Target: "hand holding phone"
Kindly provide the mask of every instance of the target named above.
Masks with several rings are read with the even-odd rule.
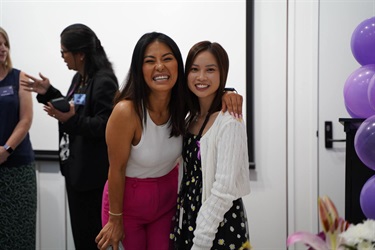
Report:
[[[52,99],[50,102],[53,106],[56,109],[62,112],[69,112],[70,110],[70,106],[69,102],[63,97],[59,97],[61,98]]]

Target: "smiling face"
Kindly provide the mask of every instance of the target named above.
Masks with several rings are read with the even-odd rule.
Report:
[[[191,91],[200,99],[206,99],[211,102],[214,100],[215,96],[220,84],[220,70],[216,59],[211,52],[207,51],[201,51],[195,58],[187,74],[188,86]]]
[[[171,49],[164,43],[156,41],[149,44],[146,49],[144,55],[142,68],[145,82],[146,82],[151,91],[171,91],[177,80],[178,76],[178,64],[176,59],[173,54]]]

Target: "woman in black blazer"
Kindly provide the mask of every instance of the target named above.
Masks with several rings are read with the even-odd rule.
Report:
[[[24,81],[23,86],[29,91],[38,93],[37,98],[38,102],[45,104],[44,109],[48,114],[59,121],[59,151],[61,171],[65,177],[73,236],[76,249],[96,249],[95,237],[101,229],[101,207],[103,187],[107,179],[109,166],[105,136],[105,128],[113,107],[113,100],[118,88],[118,82],[103,47],[94,32],[88,27],[82,24],[73,24],[64,29],[61,34],[61,55],[66,63],[68,68],[77,72],[74,76],[67,94],[64,98],[70,105],[68,112],[61,112],[50,103],[52,99],[63,97],[60,91],[52,86],[48,78],[39,73],[41,80],[28,75],[30,81]]]

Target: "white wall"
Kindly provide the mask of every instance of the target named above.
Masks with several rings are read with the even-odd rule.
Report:
[[[317,135],[318,127],[317,103],[318,99],[317,93],[318,89],[318,45],[319,23],[319,1],[310,1],[288,0],[288,13],[287,84],[287,181],[288,192],[288,235],[294,232],[299,231],[318,232],[318,213],[317,208],[318,186],[318,156],[317,151],[318,139]],[[301,244],[299,249],[305,249],[305,247]]]
[[[58,162],[49,162],[41,161],[36,164],[36,169],[38,188],[38,200],[37,207],[38,205],[37,218],[37,244],[36,249],[51,250],[74,249],[74,245],[71,233],[69,220],[67,220],[68,216],[67,199],[65,199],[66,194],[64,177],[60,174],[60,168]]]
[[[287,222],[286,218],[287,208],[286,177],[287,179],[286,164],[286,92],[287,88],[286,81],[286,43],[287,7],[286,0],[275,0],[273,1],[255,1],[254,18],[254,103],[255,115],[254,119],[255,125],[255,156],[256,170],[251,172],[251,183],[252,193],[245,199],[249,218],[249,224],[251,232],[251,241],[254,248],[259,250],[284,249],[287,235]]]

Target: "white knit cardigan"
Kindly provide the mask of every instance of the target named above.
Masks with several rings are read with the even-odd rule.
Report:
[[[220,112],[213,124],[200,140],[200,148],[202,171],[203,188],[202,199],[202,205],[199,211],[196,223],[196,228],[194,232],[193,246],[191,250],[209,250],[212,246],[219,224],[223,221],[224,215],[233,205],[233,201],[250,193],[249,166],[247,140],[246,128],[244,123],[236,119],[229,114]]]

